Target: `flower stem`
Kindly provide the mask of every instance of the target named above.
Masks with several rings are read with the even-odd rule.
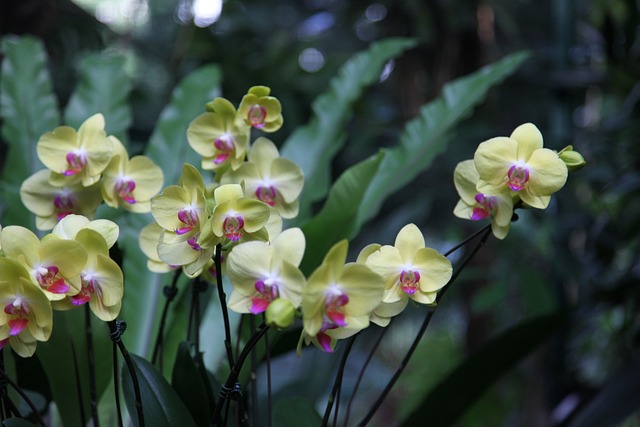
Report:
[[[239,384],[236,384],[241,370],[245,361],[255,346],[267,331],[269,327],[263,323],[252,335],[247,342],[233,365],[225,383],[221,388],[220,395],[213,414],[211,422],[211,426],[220,426],[220,416],[224,407],[228,402],[228,400],[240,397],[241,392],[239,388]]]
[[[161,318],[159,327],[156,338],[153,352],[151,362],[154,366],[159,356],[159,363],[158,367],[162,372],[162,349],[164,334],[164,329],[168,313],[169,306],[177,294],[177,281],[180,276],[181,270],[179,269],[174,272],[171,284],[170,286],[164,286],[163,293],[166,299]]]
[[[42,417],[40,413],[37,409],[35,405],[22,389],[5,373],[4,369],[0,369],[0,380],[5,383],[11,386],[22,398],[27,404],[37,419],[39,424],[44,427],[46,427],[46,424]],[[10,406],[15,410],[15,407],[12,403]]]
[[[367,414],[360,422],[357,426],[362,427],[369,422],[395,384],[408,363],[411,357],[417,348],[420,341],[431,321],[440,301],[449,287],[453,284],[467,265],[485,243],[491,232],[490,226],[483,229],[484,233],[480,241],[469,255],[461,264],[457,271],[453,275],[449,282],[438,294],[436,298],[436,303],[433,307],[429,307],[429,309],[418,333],[412,344],[397,370],[385,388]],[[479,234],[477,232],[474,237]]]
[[[145,427],[145,422],[141,397],[140,386],[133,362],[129,353],[121,339],[122,334],[126,328],[126,323],[122,321],[109,321],[107,324],[110,330],[110,336],[113,342],[117,344],[120,351],[125,361],[131,377],[134,390],[135,400],[135,405],[137,413],[139,427]]]
[[[94,427],[99,427],[98,406],[95,365],[95,357],[93,343],[93,333],[91,323],[91,313],[89,304],[84,304],[85,316],[85,323],[86,339],[88,363],[89,375],[89,388],[91,404],[92,419]]]
[[[227,355],[228,363],[230,367],[234,366],[234,360],[231,342],[231,337],[229,316],[226,301],[226,296],[224,292],[222,277],[221,255],[222,249],[222,244],[217,244],[214,256],[218,294],[221,306],[224,324],[225,336],[225,340],[224,342]]]
[[[117,417],[118,421],[118,426],[123,427],[122,411],[121,409],[119,387],[119,371],[118,367],[117,344],[113,342],[112,348],[113,372],[114,396],[115,400]]]
[[[443,254],[446,258],[448,256],[459,249],[467,244],[478,236],[485,232],[489,229],[491,228],[491,224],[489,224],[477,231],[449,250]]]
[[[349,339],[340,362],[331,393],[328,399],[327,404],[322,422],[322,427],[327,427],[329,419],[334,404],[336,402],[335,419],[337,419],[337,416],[340,403],[335,401],[340,399],[339,398],[346,362],[357,336],[357,333]]]
[[[82,390],[80,375],[79,367],[76,348],[74,342],[69,337],[69,341],[71,349],[72,359],[76,384],[76,390],[78,401],[78,405],[80,413],[81,424],[86,426],[86,417],[84,409],[84,398]]]

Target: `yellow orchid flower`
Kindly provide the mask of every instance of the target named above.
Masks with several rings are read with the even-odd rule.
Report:
[[[345,264],[349,242],[343,240],[334,245],[327,254],[321,265],[312,273],[303,292],[302,308],[303,318],[303,338],[306,343],[312,342],[327,352],[333,351],[336,340],[348,337],[367,327],[369,323],[370,314],[381,302],[384,290],[384,282],[382,277],[363,264],[353,263]]]
[[[119,226],[112,221],[105,219],[90,220],[84,216],[71,214],[62,219],[52,230],[51,234],[65,240],[75,240],[78,232],[84,229],[89,229],[98,232],[104,238],[108,248],[111,248],[116,242],[119,236]]]
[[[230,297],[228,305],[230,309],[240,313],[247,313],[258,314],[266,311],[272,301],[281,298],[286,299],[291,302],[294,308],[300,307],[302,290],[306,281],[304,276],[298,268],[303,256],[305,247],[305,236],[299,228],[294,228],[283,231],[271,244],[260,241],[250,241],[235,246],[228,255],[226,270],[234,289]]]
[[[93,230],[86,228],[78,231],[74,239],[84,247],[88,254],[87,261],[80,272],[81,284],[79,292],[62,300],[52,302],[54,308],[60,310],[68,309],[88,303],[92,312],[100,319],[104,321],[111,321],[117,318],[121,308],[121,302],[123,295],[123,274],[118,264],[109,257],[109,248],[107,242],[101,234]]]
[[[394,309],[399,309],[402,300],[407,302],[409,298],[421,304],[433,304],[438,290],[447,284],[452,275],[452,267],[450,261],[434,249],[425,247],[424,237],[416,225],[408,224],[402,228],[396,237],[394,246],[386,245],[369,255],[366,259],[366,264],[369,268],[383,277],[385,284],[385,291],[382,299],[383,303],[399,303]],[[383,309],[389,314],[390,306]]]
[[[290,219],[298,215],[298,199],[304,184],[304,176],[300,167],[290,160],[280,157],[278,150],[273,142],[266,138],[262,137],[256,140],[250,149],[248,155],[248,161],[243,163],[237,170],[225,172],[221,180],[223,184],[244,182],[245,192],[249,197],[255,198],[275,208],[282,218]]]
[[[250,128],[242,121],[236,119],[237,115],[235,107],[227,100],[223,98],[215,98],[208,106],[209,111],[200,115],[190,123],[187,132],[188,142],[192,149],[202,156],[202,168],[206,170],[215,170],[221,172],[230,168],[237,169],[243,162],[249,142]]]
[[[190,277],[199,275],[214,253],[215,245],[220,242],[220,238],[213,234],[209,221],[209,211],[205,198],[205,186],[201,174],[191,165],[185,163],[179,185],[169,186],[151,200],[151,211],[156,221],[164,230],[160,233],[157,251],[160,260],[171,266],[182,266],[186,274]]]
[[[61,186],[81,182],[84,187],[95,184],[100,178],[101,174],[108,164],[112,156],[112,143],[107,137],[105,131],[105,121],[102,114],[95,114],[86,120],[77,131],[69,126],[62,126],[42,135],[37,145],[37,155],[42,162],[51,172],[50,181],[52,185]]]
[[[512,193],[508,187],[504,186],[498,189],[497,194],[484,194],[477,191],[476,188],[479,178],[475,165],[473,160],[466,160],[457,165],[454,172],[454,184],[461,198],[454,209],[454,215],[460,218],[469,219],[475,221],[487,218],[491,218],[492,233],[499,239],[504,239],[508,233],[512,219],[514,206]]]
[[[249,89],[248,93],[244,96],[238,109],[238,116],[243,119],[247,126],[251,126],[269,133],[277,131],[283,124],[282,110],[281,105],[277,98],[270,96],[270,88],[263,86],[255,86]]]
[[[241,186],[237,184],[227,184],[216,188],[214,192],[215,206],[212,213],[211,222],[212,230],[215,235],[221,238],[225,238],[232,242],[239,242],[241,238],[245,238],[250,235],[261,233],[265,235],[265,240],[269,238],[265,225],[268,223],[271,213],[269,206],[262,202],[244,196],[244,192]]]
[[[16,261],[5,258],[0,258],[0,350],[8,343],[20,357],[29,357],[34,354],[37,341],[47,341],[51,335],[53,321],[51,304],[44,293],[37,287],[32,285],[29,273]]]
[[[111,161],[103,173],[101,189],[104,200],[107,205],[116,208],[121,206],[126,210],[138,213],[145,213],[150,211],[150,199],[162,189],[164,179],[162,170],[152,160],[145,156],[135,156],[130,159],[124,146],[117,138],[109,136],[114,148],[114,154]]]
[[[84,187],[79,183],[66,185],[61,187],[53,186],[49,182],[50,171],[44,169],[37,172],[25,180],[21,185],[20,194],[22,202],[36,217],[36,227],[40,230],[50,230],[64,217],[71,214],[79,214],[89,218],[93,218],[98,207],[102,202],[102,197],[98,183],[88,187]]]
[[[503,187],[507,187],[513,192],[527,205],[534,208],[544,209],[548,206],[551,194],[562,188],[566,182],[568,171],[566,165],[556,152],[543,147],[543,139],[542,135],[536,126],[530,123],[518,126],[509,137],[499,137],[493,138],[480,144],[474,156],[475,166],[480,178],[477,185],[477,192],[484,194],[498,194]]]
[[[49,300],[60,300],[69,295],[76,295],[80,290],[80,273],[87,260],[87,252],[80,244],[74,241],[61,239],[50,235],[44,237],[41,242],[36,235],[26,228],[19,226],[9,226],[2,229],[1,239],[2,247],[6,257],[18,262],[30,275],[32,284],[42,289]]]
[[[177,266],[171,266],[161,260],[158,254],[158,245],[160,237],[164,230],[162,227],[155,222],[153,222],[144,227],[141,231],[139,237],[139,246],[147,258],[147,267],[151,272],[160,273],[167,273],[179,267]]]

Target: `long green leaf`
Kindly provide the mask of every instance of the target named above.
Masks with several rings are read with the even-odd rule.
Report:
[[[143,358],[132,354],[132,359],[139,382],[145,425],[156,427],[171,427],[175,426],[192,427],[196,426],[189,412],[185,407],[180,399],[159,371]],[[134,425],[138,426],[138,421],[135,403],[135,396],[131,376],[125,365],[122,371],[123,392],[127,408]]]
[[[209,406],[208,395],[205,384],[191,354],[190,347],[190,343],[182,341],[178,349],[178,353],[173,368],[171,384],[174,389],[192,416],[199,426],[208,426],[212,413]]]
[[[60,115],[56,100],[53,94],[51,81],[47,68],[45,51],[41,41],[31,37],[7,37],[2,40],[0,50],[4,56],[0,78],[0,117],[2,121],[1,135],[8,145],[8,153],[2,164],[2,180],[0,184],[3,194],[0,200],[1,223],[18,225],[33,228],[33,217],[22,205],[19,195],[20,185],[29,175],[42,167],[36,153],[36,143],[42,134],[55,128],[60,122]]]
[[[447,427],[455,424],[458,419],[467,411],[486,389],[523,358],[544,342],[563,324],[567,317],[567,312],[556,312],[555,313],[538,317],[521,323],[491,341],[459,366],[446,378],[431,390],[428,396],[414,412],[404,425],[409,426],[424,426],[424,415],[428,413],[429,427]]]
[[[64,115],[65,124],[77,129],[87,118],[97,113],[102,113],[105,118],[107,134],[117,136],[125,145],[127,141],[127,131],[132,122],[132,113],[127,99],[131,88],[130,80],[125,71],[125,59],[120,56],[110,55],[103,53],[96,53],[83,58],[80,64],[80,81],[73,93],[65,110]]]
[[[401,136],[399,145],[389,150],[361,204],[354,233],[357,233],[364,223],[373,218],[379,211],[385,199],[404,186],[429,167],[433,161],[445,148],[452,135],[453,127],[470,113],[473,107],[482,101],[490,88],[502,81],[514,72],[529,55],[525,52],[520,52],[511,55],[472,74],[446,84],[440,97],[422,107],[418,116],[407,124]]]
[[[312,404],[304,398],[295,398],[280,401],[276,403],[274,410],[274,417],[275,425],[283,427],[316,427],[322,424],[322,419]]]
[[[385,151],[380,151],[379,153],[351,167],[344,172],[333,185],[326,202],[321,211],[309,222],[302,227],[306,240],[306,250],[300,267],[303,272],[310,273],[320,262],[331,246],[338,241],[351,235],[353,230],[362,198],[368,189],[385,156]]]
[[[77,387],[82,390],[84,412],[88,422],[90,415],[89,374],[87,346],[83,308],[62,312],[58,311],[54,312],[54,327],[51,337],[47,342],[39,343],[36,354],[40,361],[49,381],[52,395],[65,425],[81,425],[81,406],[79,401]],[[112,378],[111,343],[106,325],[92,316],[92,329],[94,349],[97,392],[98,397],[104,392]],[[75,372],[74,351],[81,384],[78,386]]]
[[[640,403],[640,361],[635,361],[623,371],[614,376],[596,396],[586,405],[582,407],[569,425],[571,427],[614,427],[619,425],[632,415],[637,413]]]
[[[329,91],[319,96],[312,104],[313,116],[307,124],[297,129],[286,141],[282,150],[282,156],[291,159],[301,167],[305,175],[305,189],[300,199],[300,211],[297,221],[302,222],[310,216],[309,208],[314,201],[322,199],[327,193],[330,183],[330,165],[334,156],[343,146],[346,139],[345,126],[352,115],[352,105],[361,96],[364,89],[379,80],[382,68],[387,61],[415,45],[415,41],[411,39],[394,38],[375,43],[366,51],[358,53],[342,66],[337,77],[331,80]]]
[[[186,138],[186,131],[190,122],[199,114],[204,111],[204,105],[214,97],[219,95],[221,75],[219,68],[214,65],[208,65],[197,69],[184,78],[174,90],[169,104],[163,109],[145,152],[148,156],[163,169],[166,186],[176,184],[184,162],[189,162],[197,165],[199,158],[188,145]],[[136,215],[127,217],[127,222],[121,225],[121,237],[119,244],[126,253],[123,269],[125,280],[125,295],[120,317],[128,322],[129,327],[123,338],[128,347],[137,354],[147,354],[150,350],[151,342],[154,337],[161,309],[159,301],[162,290],[162,275],[149,272],[146,267],[146,258],[138,246],[138,238],[140,230],[153,220],[150,215]]]

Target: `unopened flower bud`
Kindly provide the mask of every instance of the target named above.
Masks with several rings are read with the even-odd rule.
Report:
[[[564,161],[569,171],[575,171],[581,169],[586,163],[582,155],[578,152],[573,150],[573,146],[569,145],[559,152],[560,159]]]
[[[279,329],[285,329],[292,325],[295,319],[296,310],[292,303],[288,300],[281,298],[279,298],[272,301],[271,302],[266,310],[266,321],[267,325],[276,327]]]

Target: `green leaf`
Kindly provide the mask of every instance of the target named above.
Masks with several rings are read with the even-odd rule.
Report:
[[[300,198],[300,211],[297,221],[302,222],[310,216],[310,204],[325,197],[330,185],[330,164],[334,156],[343,146],[346,139],[345,126],[352,115],[352,105],[362,95],[363,89],[378,81],[384,64],[389,60],[415,45],[414,39],[392,38],[372,44],[368,50],[355,55],[340,68],[338,76],[331,80],[329,91],[316,98],[312,104],[313,116],[307,124],[297,129],[286,141],[281,152],[282,156],[296,162],[302,169],[305,175],[305,188]]]
[[[411,426],[418,426],[423,425],[427,413],[430,427],[447,427],[455,424],[458,419],[467,411],[486,389],[522,359],[533,351],[550,337],[566,321],[567,313],[563,312],[556,312],[552,314],[538,317],[522,322],[491,341],[460,365],[447,377],[431,390],[429,394],[404,425]]]
[[[2,181],[0,185],[3,195],[0,201],[0,212],[2,216],[2,223],[17,225],[33,228],[34,222],[33,217],[22,204],[19,195],[20,185],[30,174],[42,168],[36,153],[36,143],[42,134],[55,128],[60,123],[60,115],[56,100],[53,94],[51,81],[47,68],[45,51],[41,41],[31,37],[8,37],[3,39],[0,45],[0,52],[4,55],[0,77],[0,118],[2,122],[1,135],[8,145],[8,152],[2,163]]]
[[[286,399],[276,402],[274,409],[274,425],[284,427],[316,427],[322,424],[322,419],[312,404],[304,398],[294,398],[292,399]]]
[[[219,89],[221,74],[218,66],[208,65],[197,69],[184,78],[174,90],[170,102],[162,111],[145,153],[162,168],[165,180],[165,186],[176,184],[180,175],[183,163],[187,161],[197,166],[200,160],[196,153],[189,147],[186,138],[186,131],[189,124],[197,115],[204,111],[204,104],[220,93]],[[147,354],[151,349],[161,310],[160,297],[162,290],[163,275],[152,273],[146,269],[146,258],[138,246],[138,238],[140,230],[154,219],[149,215],[129,215],[126,223],[121,224],[121,239],[119,243],[126,254],[123,269],[125,280],[125,295],[120,317],[128,322],[129,327],[123,339],[132,352],[139,354]]]
[[[442,96],[422,107],[419,116],[407,123],[401,136],[399,145],[389,150],[378,173],[369,187],[360,208],[354,233],[357,233],[364,223],[373,218],[379,211],[385,199],[403,187],[431,165],[437,155],[441,153],[452,136],[453,127],[470,113],[473,107],[482,101],[490,88],[502,81],[514,72],[529,55],[525,52],[520,52],[511,55],[472,74],[456,80],[444,86]]]
[[[308,274],[319,264],[326,253],[334,243],[353,234],[353,229],[355,225],[360,204],[372,181],[375,177],[381,163],[385,156],[385,152],[381,151],[375,155],[347,169],[337,180],[332,187],[328,197],[321,211],[310,221],[302,227],[306,240],[306,250],[300,267],[302,271]]]
[[[595,397],[583,407],[582,407],[569,425],[569,427],[610,427],[618,426],[628,418],[637,412],[640,407],[640,361],[637,360],[624,370],[613,377]]]
[[[65,124],[77,129],[89,117],[97,113],[103,113],[105,120],[107,134],[115,136],[126,144],[127,140],[127,131],[132,122],[132,116],[131,109],[128,103],[128,98],[131,87],[130,80],[125,71],[125,59],[120,56],[112,55],[102,52],[89,55],[80,62],[80,82],[73,93],[65,110],[64,115]]]
[[[51,337],[47,342],[39,343],[36,353],[48,378],[52,394],[65,425],[81,425],[81,417],[77,382],[75,373],[74,356],[77,361],[77,370],[80,376],[80,387],[82,391],[84,412],[87,420],[90,416],[89,371],[84,312],[85,307],[68,311],[54,311],[54,327]],[[91,315],[97,395],[99,397],[107,387],[112,378],[113,367],[111,353],[112,346],[107,326],[101,321]]]
[[[2,422],[2,426],[7,427],[38,427],[38,424],[35,424],[20,418],[10,418],[8,419],[7,419]]]
[[[134,354],[130,354],[136,372],[140,388],[141,400],[145,425],[156,427],[170,427],[174,426],[191,427],[196,426],[189,412],[173,389],[158,370],[146,360]],[[134,425],[139,426],[138,421],[135,402],[135,395],[131,376],[125,364],[122,371],[123,392],[127,408]]]
[[[200,156],[192,150],[187,141],[186,134],[189,123],[199,115],[205,112],[204,107],[207,102],[220,95],[220,87],[222,74],[219,66],[211,64],[197,69],[188,75],[173,91],[171,102],[164,108],[154,131],[147,146],[145,154],[161,167],[165,176],[165,186],[176,184],[182,170],[183,163],[188,162],[199,168],[201,160]]]
[[[173,368],[172,377],[172,386],[196,422],[200,426],[206,426],[209,424],[211,417],[208,395],[205,384],[202,380],[200,372],[193,359],[190,352],[191,344],[184,341],[180,343]]]

